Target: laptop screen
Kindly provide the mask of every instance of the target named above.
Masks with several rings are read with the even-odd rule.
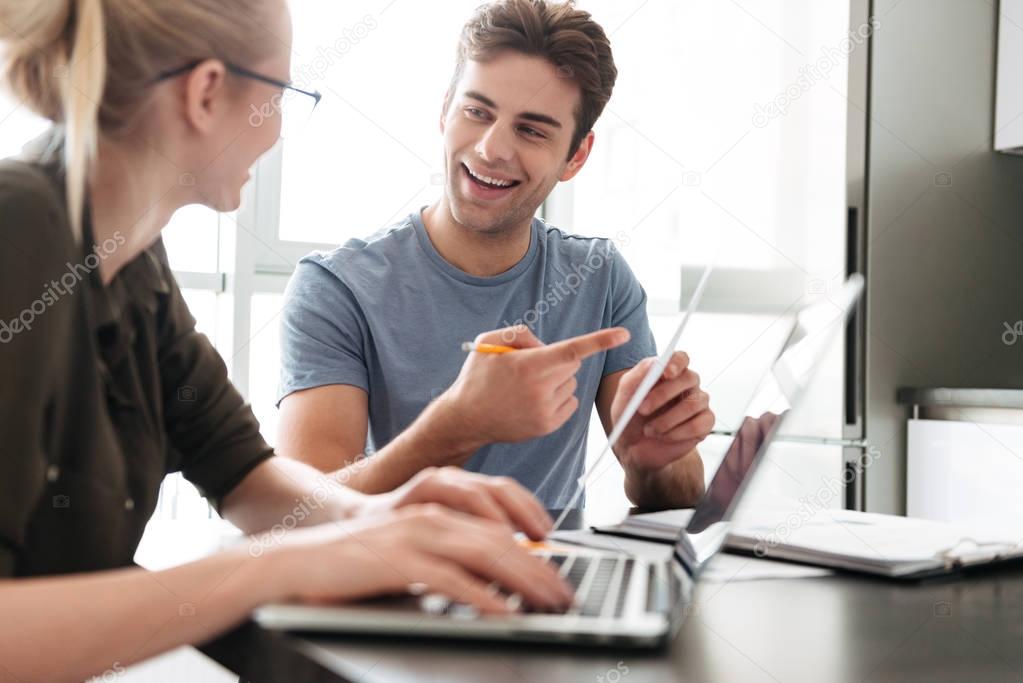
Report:
[[[784,420],[802,397],[828,348],[841,330],[862,289],[862,278],[850,278],[837,297],[804,307],[789,323],[791,330],[784,344],[751,398],[744,417],[687,526],[680,534],[675,546],[675,556],[693,576],[724,544],[729,528],[729,522],[740,498],[763,455]]]

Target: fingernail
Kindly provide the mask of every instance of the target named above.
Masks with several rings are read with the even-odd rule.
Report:
[[[675,378],[678,374],[678,370],[677,366],[673,365],[668,365],[668,376],[671,378]]]

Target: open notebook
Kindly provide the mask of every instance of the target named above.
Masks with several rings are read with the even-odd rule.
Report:
[[[726,545],[729,549],[775,560],[784,560],[893,578],[921,578],[954,572],[966,568],[1023,558],[1023,529],[989,527],[980,529],[960,525],[888,515],[841,510],[819,510],[813,515],[776,511],[757,511],[754,522],[748,513],[733,525]],[[692,513],[689,509],[632,515],[621,524],[596,529],[601,532],[660,541],[675,537],[679,529],[687,524]]]

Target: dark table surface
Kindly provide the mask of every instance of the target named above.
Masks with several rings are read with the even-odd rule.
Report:
[[[715,581],[700,582],[690,614],[674,642],[664,650],[652,652],[512,644],[273,633],[250,622],[201,648],[208,655],[253,683],[332,681],[424,681],[508,683],[551,681],[643,682],[650,681],[1023,681],[1023,568],[1016,566],[953,579],[907,584],[842,574],[796,579],[730,580],[718,572]],[[759,560],[726,556],[718,559],[755,568]]]

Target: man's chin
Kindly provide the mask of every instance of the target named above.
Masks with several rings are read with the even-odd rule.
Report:
[[[452,215],[456,222],[471,232],[484,235],[497,235],[507,232],[510,228],[514,227],[508,219],[508,216],[494,211],[480,210],[475,207],[460,207],[456,205],[452,209]]]

